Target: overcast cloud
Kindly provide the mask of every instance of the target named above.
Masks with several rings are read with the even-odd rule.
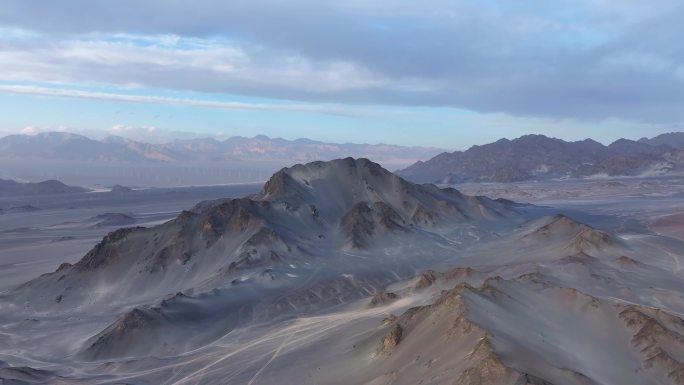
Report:
[[[643,123],[674,124],[684,121],[684,45],[677,41],[684,33],[684,5],[679,1],[625,1],[605,0],[549,1],[468,1],[462,0],[400,1],[211,1],[149,0],[63,1],[2,0],[0,8],[0,62],[2,66],[0,81],[59,83],[63,85],[101,85],[144,87],[222,93],[319,103],[370,104],[455,107],[479,112],[582,120],[615,118]]]

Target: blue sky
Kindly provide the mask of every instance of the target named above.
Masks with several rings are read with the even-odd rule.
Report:
[[[543,1],[405,0],[348,1],[274,0],[235,1],[123,0],[45,2],[34,0],[2,0],[0,18],[0,134],[63,130],[98,136],[116,134],[153,141],[196,136],[266,135],[290,138],[306,137],[333,142],[379,142],[459,149],[503,138],[537,132],[566,139],[594,138],[607,143],[620,137],[636,138],[684,129],[684,48],[677,40],[684,34],[682,1],[660,0],[649,2],[606,0]]]

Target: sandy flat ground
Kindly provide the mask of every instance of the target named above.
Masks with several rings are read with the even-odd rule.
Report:
[[[654,219],[650,226],[655,232],[671,237],[678,238],[676,239],[684,240],[684,211],[674,214],[668,215]]]

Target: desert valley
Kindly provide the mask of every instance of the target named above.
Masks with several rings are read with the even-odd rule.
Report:
[[[445,185],[411,183],[367,159],[347,158],[285,167],[263,184],[155,189],[63,190],[3,197],[0,237],[3,258],[0,330],[0,377],[11,383],[305,384],[628,384],[677,384],[684,381],[684,298],[682,294],[684,251],[684,178],[676,174],[494,183],[464,184],[461,191]]]

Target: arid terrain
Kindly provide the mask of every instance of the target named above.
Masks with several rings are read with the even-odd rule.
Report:
[[[0,377],[9,383],[118,384],[555,384],[680,384],[684,379],[684,242],[681,238],[682,185],[679,179],[574,180],[523,184],[465,185],[453,187],[411,184],[366,160],[348,159],[294,166],[277,173],[263,186],[78,193],[2,200],[3,209],[16,208],[1,215],[3,274],[0,302]]]
[[[167,0],[0,0],[0,385],[684,385],[684,44],[684,1],[336,0],[171,1]]]

